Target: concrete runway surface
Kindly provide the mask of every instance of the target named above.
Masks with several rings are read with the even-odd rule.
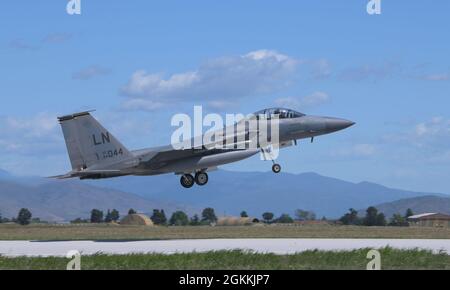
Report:
[[[161,253],[166,254],[241,249],[264,253],[287,254],[317,249],[334,251],[351,250],[363,248],[377,249],[388,246],[400,249],[411,249],[415,248],[428,249],[434,252],[444,251],[450,255],[450,240],[446,239],[192,239],[190,240],[164,240],[130,241],[0,241],[0,255],[13,257],[18,256],[65,256],[70,250],[77,250],[83,255],[90,255],[101,252],[107,254],[153,253]]]

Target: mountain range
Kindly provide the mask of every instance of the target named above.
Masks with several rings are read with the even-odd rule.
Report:
[[[297,209],[314,211],[318,217],[338,218],[350,208],[363,209],[374,204],[387,211],[386,216],[398,209],[403,213],[403,207],[394,205],[391,210],[388,205],[392,202],[405,199],[413,201],[418,197],[441,198],[446,201],[450,196],[445,194],[417,192],[390,188],[378,184],[367,182],[353,183],[313,173],[292,174],[288,173],[273,174],[272,172],[239,172],[219,170],[210,173],[209,184],[203,187],[195,186],[190,189],[183,189],[179,183],[179,177],[174,175],[166,175],[147,177],[136,177],[132,176],[110,179],[82,181],[77,180],[63,181],[50,180],[36,177],[18,177],[0,170],[0,213],[5,217],[15,216],[20,208],[27,207],[33,212],[34,216],[53,221],[65,221],[78,217],[87,218],[91,209],[96,208],[104,210],[115,208],[124,213],[130,208],[143,212],[151,212],[153,208],[164,208],[168,214],[178,209],[184,210],[191,214],[199,212],[202,208],[211,207],[215,208],[217,215],[237,215],[244,210],[252,216],[260,217],[263,212],[270,211],[278,215],[282,213],[292,214]],[[434,202],[432,207],[419,207],[414,211],[422,210],[441,209],[436,205],[443,204]]]
[[[380,204],[375,206],[379,211],[384,213],[386,217],[392,217],[393,214],[399,213],[403,215],[405,214],[407,209],[412,209],[414,214],[427,213],[435,213],[450,214],[450,197],[432,196],[418,196],[420,197],[408,198],[399,200],[387,203]],[[362,211],[358,211],[359,215],[364,215],[364,210],[360,210]]]
[[[378,184],[367,182],[353,183],[313,173],[292,174],[288,173],[273,174],[272,172],[239,172],[218,170],[210,173],[209,184],[203,187],[195,186],[190,189],[181,188],[178,175],[165,175],[149,177],[137,177],[131,176],[114,179],[108,179],[88,182],[102,187],[131,192],[147,198],[162,199],[199,208],[210,206],[216,209],[218,214],[237,215],[243,210],[254,216],[259,216],[266,211],[270,211],[276,214],[287,213],[292,214],[295,209],[313,210],[319,217],[324,216],[334,218],[339,217],[352,207],[357,209],[407,198],[422,196],[447,196],[444,194],[416,192],[389,188]]]
[[[62,222],[69,221],[76,218],[89,218],[90,212],[93,208],[104,210],[116,208],[123,216],[131,207],[139,212],[151,212],[153,208],[164,209],[170,213],[176,210],[183,210],[187,212],[194,211],[188,207],[181,206],[168,202],[146,198],[133,194],[116,190],[93,186],[76,181],[50,181],[42,180],[37,184],[29,184],[29,178],[23,183],[19,182],[20,178],[15,177],[10,180],[5,180],[6,175],[0,176],[0,213],[2,217],[9,218],[17,216],[18,211],[22,208],[28,208],[32,213],[34,217],[38,217],[43,220],[55,222]]]

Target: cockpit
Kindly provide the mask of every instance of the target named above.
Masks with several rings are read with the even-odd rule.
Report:
[[[253,114],[257,117],[258,119],[260,115],[264,115],[268,120],[272,117],[270,116],[276,115],[281,119],[286,119],[297,118],[305,116],[305,114],[293,110],[282,108],[268,108],[270,109],[265,109],[257,112]]]

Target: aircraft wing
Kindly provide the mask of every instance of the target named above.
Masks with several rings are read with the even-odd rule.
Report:
[[[89,176],[97,174],[112,174],[116,173],[117,174],[121,172],[120,170],[86,170],[82,171],[72,171],[66,174],[63,175],[51,176],[47,178],[60,179],[67,179],[72,178]]]
[[[205,147],[197,149],[196,148],[190,149],[173,149],[173,148],[157,152],[150,160],[153,163],[159,163],[163,162],[163,163],[186,158],[193,157],[201,157],[201,156],[217,154],[234,151],[241,150],[245,149],[208,149]]]
[[[229,152],[247,150],[245,145],[249,143],[249,141],[242,141],[244,142],[231,144],[222,148],[215,148],[212,146],[203,146],[195,148],[183,149],[175,149],[171,146],[166,146],[158,148],[153,149],[153,155],[148,161],[152,169],[158,169],[165,166],[170,163],[176,161],[187,158],[194,157],[199,157]],[[133,152],[140,156],[139,152]],[[145,154],[147,152],[141,152]],[[235,146],[240,145],[242,146]]]

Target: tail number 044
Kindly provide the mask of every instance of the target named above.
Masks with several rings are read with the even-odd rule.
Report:
[[[121,148],[112,150],[104,151],[103,152],[99,154],[100,153],[95,153],[97,158],[97,160],[107,159],[112,158],[123,155],[123,149]]]

